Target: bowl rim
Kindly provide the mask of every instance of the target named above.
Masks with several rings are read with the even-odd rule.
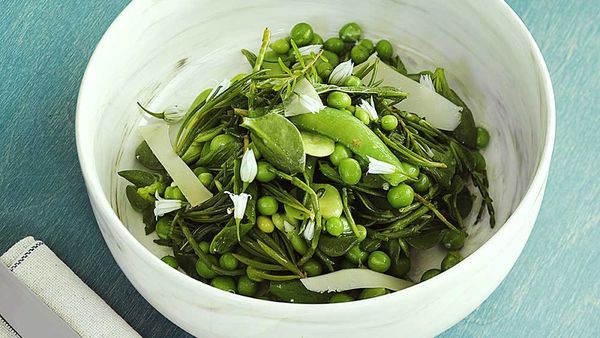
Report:
[[[107,224],[144,260],[153,265],[162,273],[171,274],[170,278],[200,292],[219,293],[219,298],[226,302],[230,302],[250,308],[258,306],[270,306],[273,311],[291,309],[331,310],[335,308],[343,307],[347,309],[397,301],[403,297],[407,297],[423,288],[443,283],[462,271],[468,262],[480,256],[484,247],[489,247],[500,241],[500,237],[506,236],[508,229],[519,225],[514,215],[531,206],[545,186],[548,175],[555,137],[556,121],[555,100],[551,79],[545,60],[534,38],[521,19],[504,0],[494,0],[503,10],[499,13],[508,18],[524,36],[527,41],[540,77],[540,90],[547,105],[545,113],[547,116],[546,131],[543,149],[532,179],[522,199],[508,218],[491,237],[476,250],[453,268],[445,273],[406,289],[383,296],[359,301],[343,303],[305,304],[268,301],[226,292],[194,279],[166,265],[141,244],[127,229],[111,206],[95,173],[94,152],[87,153],[83,151],[85,141],[89,136],[82,133],[83,120],[82,115],[84,114],[82,104],[84,98],[90,90],[90,76],[98,58],[98,52],[116,32],[117,23],[121,24],[145,6],[152,6],[151,2],[134,1],[127,5],[111,24],[98,43],[89,61],[82,79],[77,100],[75,125],[77,150],[82,172],[90,200],[95,203],[99,213],[107,217]]]

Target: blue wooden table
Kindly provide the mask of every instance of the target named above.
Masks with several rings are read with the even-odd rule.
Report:
[[[79,84],[91,53],[105,30],[128,2],[124,0],[80,1],[37,0],[2,0],[0,14],[0,253],[25,236],[32,235],[44,241],[93,289],[145,337],[182,337],[187,335],[155,311],[131,286],[113,260],[102,239],[89,205],[77,159],[74,134],[75,107]],[[600,181],[598,177],[600,122],[600,1],[510,0],[510,4],[523,19],[538,42],[549,66],[556,95],[558,128],[554,156],[544,202],[537,223],[523,254],[508,277],[492,296],[473,314],[445,333],[446,337],[496,336],[505,337],[571,336],[600,336]]]

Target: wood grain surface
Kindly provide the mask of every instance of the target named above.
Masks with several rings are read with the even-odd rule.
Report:
[[[188,336],[155,311],[135,290],[117,267],[102,239],[89,205],[77,159],[74,135],[75,107],[79,84],[92,51],[105,30],[128,2],[124,0],[80,1],[36,0],[2,0],[0,13],[0,253],[28,234],[43,240],[93,289],[145,337],[183,337]],[[521,257],[505,281],[478,310],[442,335],[446,337],[587,337],[600,336],[600,183],[598,165],[600,158],[600,111],[600,1],[512,0],[507,1],[523,19],[536,39],[545,57],[553,79],[557,106],[557,135],[554,156],[544,202],[537,223]]]

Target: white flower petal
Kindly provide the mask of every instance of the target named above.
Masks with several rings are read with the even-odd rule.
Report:
[[[164,111],[164,121],[168,123],[176,123],[180,121],[185,115],[186,111],[177,105],[172,105],[174,106],[167,107]]]
[[[369,156],[367,156],[369,161],[368,173],[371,174],[392,174],[396,172],[397,168],[393,165],[389,163],[375,159]]]
[[[374,105],[373,98],[371,97],[369,102],[363,99],[361,99],[361,103],[359,107],[366,111],[369,115],[371,120],[375,121],[378,119],[378,115]]]
[[[213,99],[223,93],[230,85],[230,80],[226,78],[225,78],[213,88],[207,97],[207,101]]]
[[[353,67],[354,66],[352,60],[348,60],[337,65],[333,70],[330,75],[328,83],[332,84],[339,85],[344,85],[347,79],[352,75]]]
[[[284,103],[285,109],[284,116],[292,116],[309,113],[315,113],[325,108],[318,94],[312,84],[307,79],[303,77],[295,84],[293,95]]]
[[[288,233],[292,231],[295,230],[295,226],[291,224],[285,220],[284,221],[284,230],[287,234]]]
[[[161,198],[157,191],[155,194],[156,199],[155,203],[154,214],[157,217],[162,216],[173,211],[181,209],[185,204],[183,201],[174,199],[165,199]]]
[[[427,75],[421,75],[420,78],[419,83],[429,89],[434,92],[436,92],[430,75],[426,74]]]
[[[307,223],[305,228],[303,232],[304,238],[308,240],[312,240],[314,236],[315,225],[315,221],[313,220],[309,220]]]
[[[241,162],[240,171],[241,180],[247,183],[251,183],[255,178],[257,174],[257,162],[253,151],[250,147],[244,154]]]
[[[322,45],[309,45],[307,46],[301,47],[298,49],[300,53],[300,55],[305,55],[316,54],[322,49]]]
[[[239,221],[243,219],[247,204],[248,199],[252,198],[249,194],[243,193],[237,195],[227,191],[224,192],[228,194],[234,205],[233,215],[235,220]]]

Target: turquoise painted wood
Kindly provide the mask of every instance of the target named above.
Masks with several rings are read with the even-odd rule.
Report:
[[[102,239],[89,206],[76,155],[74,135],[75,106],[78,87],[88,60],[97,42],[110,23],[128,3],[124,0],[82,1],[30,0],[3,0],[0,9],[0,232],[0,252],[28,234],[43,240],[87,283],[138,331],[146,337],[185,337],[184,333],[156,312],[130,285],[113,260]],[[523,19],[538,42],[546,59],[553,79],[557,102],[558,126],[554,159],[543,205],[535,228],[521,257],[508,277],[492,296],[470,316],[442,335],[446,337],[477,337],[600,336],[600,246],[600,182],[598,175],[600,113],[600,1],[509,0],[510,4]]]

